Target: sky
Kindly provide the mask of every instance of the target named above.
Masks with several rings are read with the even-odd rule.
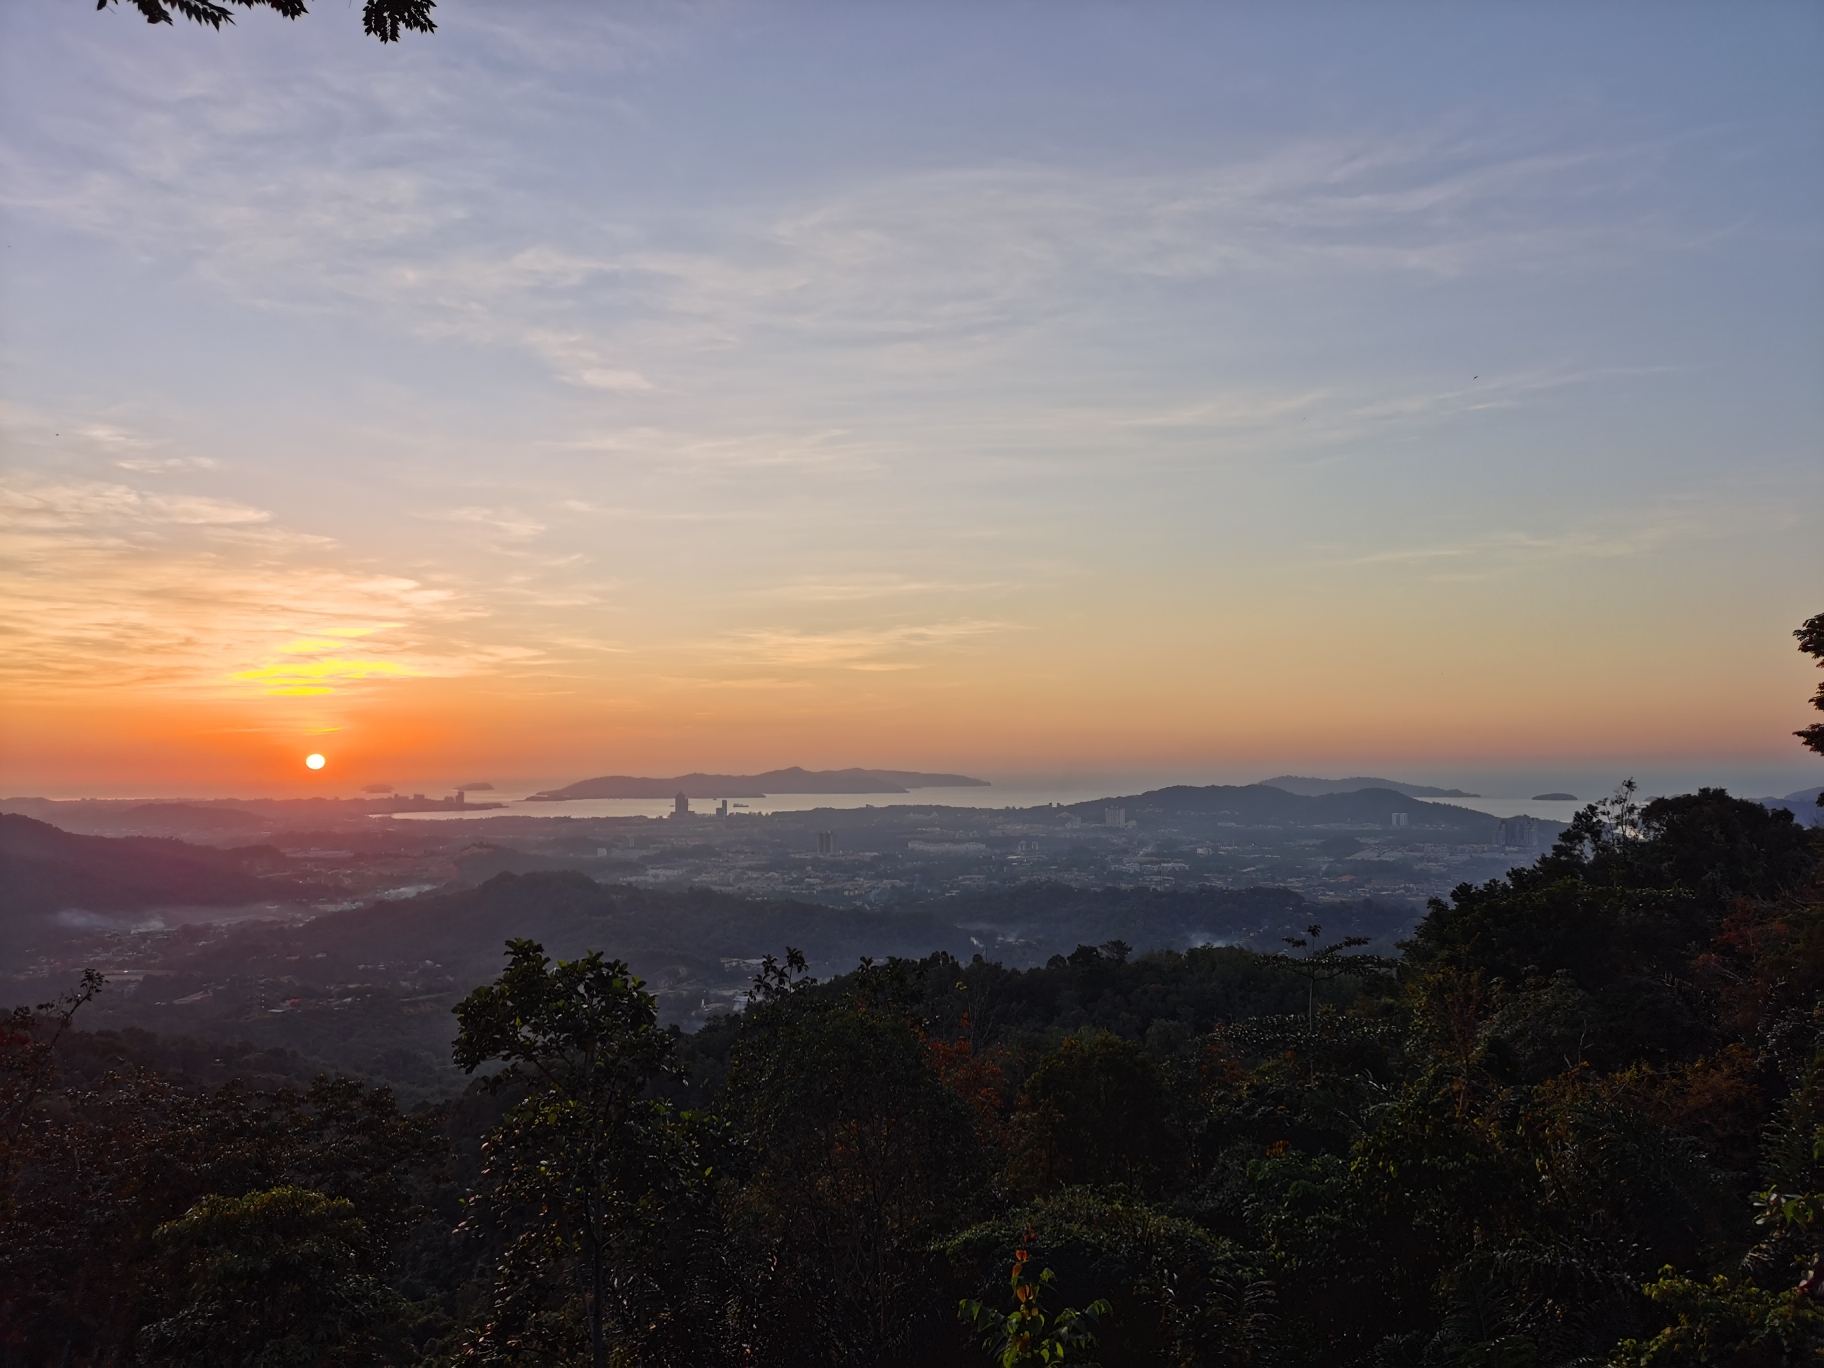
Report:
[[[5,635],[0,792],[53,794],[352,792],[357,785],[848,766],[1235,782],[1285,772],[1521,783],[1637,773],[1777,793],[1824,779],[1794,739],[1817,677],[1790,634],[1824,599],[1824,9],[1814,4],[822,3],[439,3],[439,32],[380,46],[343,4],[292,21],[252,12],[219,33],[65,0],[0,5],[0,629]]]

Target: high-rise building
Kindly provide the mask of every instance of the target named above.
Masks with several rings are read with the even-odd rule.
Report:
[[[689,801],[685,794],[680,791],[675,795],[673,817],[678,819],[687,818],[690,814]]]
[[[726,817],[729,811],[729,803],[727,799],[722,799],[716,810],[716,815]]]
[[[835,833],[831,831],[821,831],[816,833],[817,837],[819,855],[831,855],[835,853]]]
[[[1128,823],[1124,807],[1105,807],[1104,826],[1116,828],[1125,828]]]
[[[1392,827],[1401,828],[1409,826],[1409,814],[1404,812],[1391,813],[1389,825]]]
[[[1505,847],[1523,849],[1536,849],[1538,842],[1538,830],[1534,819],[1527,817],[1517,817],[1502,820],[1499,827],[1499,843]]]

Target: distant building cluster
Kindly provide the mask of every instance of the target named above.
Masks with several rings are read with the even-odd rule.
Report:
[[[1516,817],[1500,821],[1498,840],[1502,846],[1511,849],[1533,850],[1539,846],[1537,821],[1529,817]]]
[[[673,810],[671,816],[675,819],[686,819],[693,816],[687,795],[680,791],[673,798]],[[727,817],[729,813],[729,800],[721,799],[715,810],[715,815],[719,817]]]

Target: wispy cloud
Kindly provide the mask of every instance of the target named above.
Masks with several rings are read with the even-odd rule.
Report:
[[[464,646],[450,629],[476,612],[452,590],[409,578],[323,562],[328,539],[271,527],[270,512],[218,497],[154,493],[101,481],[50,482],[20,476],[0,486],[0,674],[17,685],[89,688],[178,688],[209,691],[319,692],[362,679],[471,672],[514,654],[495,647]],[[363,642],[364,659],[348,659],[350,642]]]
[[[917,596],[980,593],[1008,586],[1000,582],[967,583],[909,577],[891,572],[864,572],[840,577],[824,577],[762,587],[749,591],[751,595],[810,603],[856,602]]]
[[[219,464],[212,459],[204,457],[182,457],[161,459],[144,458],[124,459],[114,463],[121,469],[137,473],[162,474],[216,469]]]
[[[1393,430],[1412,431],[1455,419],[1523,405],[1534,397],[1555,390],[1598,385],[1624,378],[1669,373],[1670,367],[1594,367],[1565,364],[1463,376],[1460,382],[1440,386],[1415,377],[1402,383],[1384,381],[1372,388],[1359,382],[1277,392],[1256,384],[1185,400],[1164,408],[1081,407],[1060,409],[1053,420],[1080,433],[1146,433],[1178,441],[1220,438],[1226,456],[1348,443]],[[1155,448],[1162,459],[1170,459],[1175,447],[1166,443]]]
[[[43,414],[6,413],[9,478],[0,482],[0,677],[34,687],[359,696],[435,676],[489,674],[505,709],[557,692],[665,713],[674,675],[697,686],[878,695],[955,685],[961,729],[1075,713],[1104,731],[1155,727],[1149,709],[1109,703],[1178,692],[1155,729],[1162,754],[1250,695],[1309,720],[1327,707],[1274,632],[1336,610],[1411,618],[1375,626],[1396,663],[1442,620],[1450,581],[1533,577],[1532,587],[1644,582],[1644,562],[1736,593],[1808,567],[1817,500],[1700,483],[1707,469],[1815,461],[1815,334],[1801,287],[1817,244],[1813,189],[1790,175],[1817,143],[1781,103],[1744,101],[1707,128],[1666,67],[1591,57],[1589,103],[1559,110],[1510,46],[1464,47],[1507,84],[1474,90],[1432,25],[1421,44],[1386,43],[1371,80],[1343,40],[1273,18],[1179,66],[1164,46],[1229,26],[1189,6],[1104,48],[1085,10],[1050,13],[1042,37],[989,7],[570,4],[454,8],[438,40],[391,50],[329,38],[330,24],[161,32],[64,7],[15,6],[0,196],[28,260],[9,382]],[[963,32],[1010,46],[990,91],[950,80]],[[1030,668],[1029,718],[991,683]],[[1555,627],[1532,624],[1525,649],[1547,660]],[[679,706],[663,726],[719,726]],[[1397,579],[1402,596],[1351,597]]]
[[[881,365],[953,367],[992,338],[1083,322],[1087,300],[1117,282],[1372,274],[1443,278],[1682,248],[1690,234],[1623,207],[1623,193],[1666,158],[1665,145],[1641,140],[1541,148],[1512,133],[1391,135],[1379,130],[1288,140],[1261,152],[1143,173],[1029,160],[870,173],[830,185],[674,210],[669,231],[581,196],[553,218],[484,212],[485,178],[467,170],[423,123],[437,97],[394,81],[374,90],[287,87],[261,102],[268,116],[252,118],[234,85],[134,90],[139,117],[88,137],[74,160],[47,145],[9,154],[13,210],[182,262],[239,300],[269,308],[360,313],[410,333],[519,349],[544,361],[556,381],[629,399],[690,387],[702,353],[755,345],[861,349]],[[389,136],[300,157],[290,130],[338,95],[373,114],[419,100]],[[256,172],[283,139],[289,164],[282,178]]]
[[[917,656],[1009,629],[1006,623],[991,621],[959,621],[885,627],[859,627],[824,631],[785,629],[753,629],[734,632],[720,644],[720,651],[744,661],[766,665],[861,670],[915,669]]]
[[[1333,557],[1336,565],[1410,570],[1428,579],[1447,582],[1484,579],[1565,563],[1614,561],[1652,555],[1698,543],[1747,534],[1787,531],[1802,525],[1807,514],[1792,501],[1793,489],[1774,489],[1764,487],[1702,488],[1654,496],[1643,504],[1625,507],[1600,516],[1586,514],[1554,527],[1485,529],[1459,539],[1385,548],[1371,552]]]
[[[421,513],[420,517],[430,520],[461,524],[485,529],[511,541],[526,541],[537,537],[547,530],[543,522],[512,508],[492,508],[481,506],[463,506]]]
[[[206,496],[148,493],[125,485],[93,481],[47,482],[28,478],[0,488],[0,506],[14,535],[28,535],[34,531],[82,529],[99,534],[130,535],[171,525],[219,528],[269,522],[271,513],[236,502]]]

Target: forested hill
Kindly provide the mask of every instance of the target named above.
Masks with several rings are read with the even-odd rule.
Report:
[[[1320,917],[1331,935],[1377,936],[1385,946],[1411,926],[1416,909],[1396,900],[1313,905],[1284,889],[1090,890],[1041,885],[876,910],[746,898],[704,889],[677,891],[599,884],[576,872],[497,875],[475,888],[376,903],[291,924],[258,922],[173,935],[144,963],[154,976],[135,988],[103,995],[89,1019],[112,1026],[208,1036],[288,1049],[341,1068],[427,1088],[459,1086],[446,1067],[453,1024],[447,1009],[474,985],[499,973],[507,939],[528,936],[565,959],[598,949],[629,962],[658,996],[665,1020],[693,1026],[743,1001],[760,958],[797,946],[822,977],[854,966],[860,960],[948,953],[966,962],[978,955],[1014,967],[1040,964],[1081,944],[1125,940],[1137,953],[1209,943],[1241,943],[1273,949]]]
[[[1586,809],[1552,851],[1525,868],[1433,903],[1399,959],[1363,955],[1329,931],[1271,954],[1235,947],[1137,954],[1119,940],[1080,946],[1027,970],[950,952],[872,962],[822,982],[792,953],[761,963],[747,1009],[686,1038],[658,1025],[656,1004],[620,963],[587,956],[557,964],[533,940],[514,941],[503,969],[457,1004],[456,1061],[501,1082],[404,1116],[389,1093],[342,1079],[271,1092],[299,1069],[294,1056],[64,1031],[70,1016],[15,1014],[0,1071],[0,1363],[569,1363],[597,1361],[649,1368],[988,1367],[981,1336],[1017,1307],[1077,1311],[1103,1368],[1205,1363],[1306,1368],[1700,1368],[1817,1367],[1824,1339],[1824,846],[1786,814],[1706,790],[1635,807],[1626,798]],[[621,896],[572,875],[517,877],[338,924],[371,952],[481,934],[503,908],[553,936],[680,918],[690,897]],[[764,935],[794,932],[790,907],[761,911]]]
[[[1011,963],[1031,963],[1079,944],[1119,939],[1141,951],[1215,944],[1278,950],[1285,936],[1299,933],[1316,918],[1334,935],[1359,935],[1382,941],[1382,948],[1392,952],[1394,938],[1408,931],[1420,910],[1405,900],[1362,899],[1314,904],[1293,891],[1275,887],[1171,889],[1121,888],[1085,889],[1045,883],[1028,883],[1007,889],[941,899],[926,906],[974,933],[973,945]]]
[[[1366,825],[1385,828],[1393,814],[1405,814],[1407,827],[1433,832],[1439,840],[1479,844],[1495,841],[1501,819],[1472,809],[1410,797],[1391,789],[1368,788],[1352,792],[1311,795],[1295,794],[1267,784],[1240,785],[1176,786],[1071,805],[1067,809],[1088,823],[1101,823],[1108,807],[1120,807],[1144,829],[1150,816],[1187,815],[1213,816],[1241,827],[1295,827],[1353,829]]]
[[[1407,783],[1369,776],[1357,776],[1331,780],[1308,776],[1280,775],[1258,782],[1296,794],[1315,795],[1352,792],[1367,789],[1384,789],[1419,798],[1469,798],[1480,796],[1459,789]]]
[[[430,958],[458,977],[487,978],[498,970],[502,942],[509,936],[532,936],[565,957],[602,947],[658,976],[672,963],[711,957],[754,959],[796,945],[827,972],[868,957],[919,956],[938,951],[1034,963],[1083,943],[1123,938],[1140,950],[1237,941],[1273,947],[1320,913],[1298,895],[1282,889],[1086,890],[1043,884],[876,910],[746,898],[703,889],[675,892],[598,884],[578,873],[498,874],[476,888],[325,915],[288,934],[287,943],[310,955],[323,950],[342,960],[395,962]],[[1414,910],[1405,904],[1364,901],[1321,908],[1336,933],[1382,934],[1409,925]]]
[[[918,909],[885,913],[784,901],[752,900],[703,889],[675,892],[601,885],[576,872],[543,874],[499,874],[476,888],[327,915],[299,928],[292,942],[307,952],[326,951],[341,960],[395,962],[431,959],[460,982],[482,981],[499,971],[502,943],[510,936],[532,936],[566,957],[604,946],[658,980],[680,966],[719,967],[721,958],[756,959],[789,944],[809,947],[820,960],[847,965],[863,956],[920,955],[942,949],[968,953],[970,938],[955,923]]]
[[[267,845],[222,850],[165,838],[141,837],[111,838],[73,834],[29,817],[0,813],[0,934],[19,931],[19,922],[68,908],[129,911],[169,904],[230,906],[270,899],[274,887],[260,877],[288,865],[284,854]]]

